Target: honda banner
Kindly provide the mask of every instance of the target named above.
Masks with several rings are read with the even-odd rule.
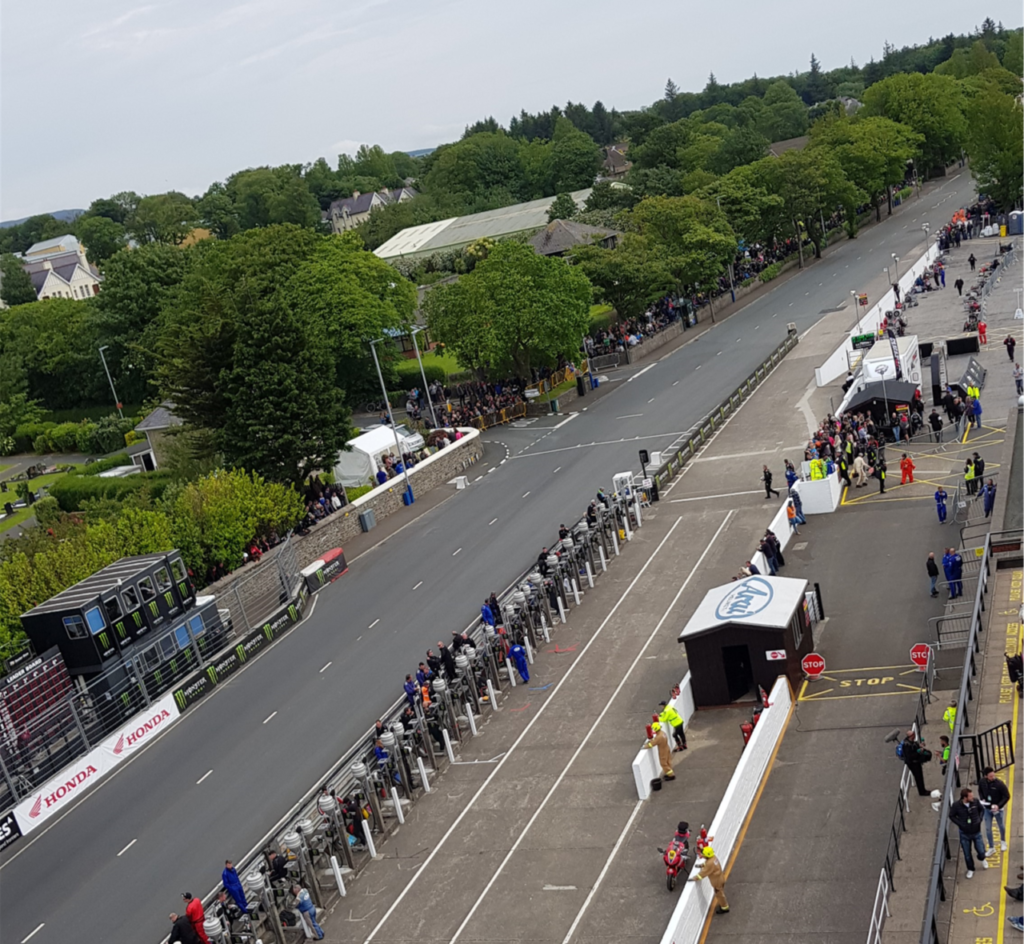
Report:
[[[173,693],[168,693],[148,708],[134,716],[87,754],[71,764],[17,806],[14,811],[16,821],[22,835],[26,835],[55,815],[67,809],[105,774],[111,771],[121,762],[157,738],[180,716]]]

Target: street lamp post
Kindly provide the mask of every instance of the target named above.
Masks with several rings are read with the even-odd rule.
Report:
[[[899,279],[899,272],[898,267],[899,259],[894,252],[891,255],[894,263],[895,275],[895,280],[898,285]]]
[[[119,416],[123,419],[122,405],[119,399],[103,353],[110,345],[105,345],[98,348],[104,368],[114,399]]]
[[[407,464],[403,456],[402,448],[387,393],[375,347],[376,344],[385,339],[375,339],[370,342],[371,349],[386,408],[387,413],[394,437],[399,459],[402,465],[405,484],[408,497],[408,504],[412,504],[414,500],[413,492],[409,480]]]
[[[412,328],[410,333],[412,338],[417,359],[419,363],[422,378],[424,385],[424,391],[427,399],[433,425],[437,429],[437,420],[429,390],[429,386],[425,374],[425,370],[416,338],[416,334],[420,331],[425,330],[422,326]]]

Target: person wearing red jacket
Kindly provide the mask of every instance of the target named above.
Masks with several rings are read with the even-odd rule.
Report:
[[[185,914],[202,944],[210,944],[208,937],[203,927],[205,918],[203,906],[200,900],[195,898],[188,892],[182,894],[182,898],[185,903]]]
[[[904,453],[899,463],[901,472],[901,484],[913,483],[915,466],[908,454]]]

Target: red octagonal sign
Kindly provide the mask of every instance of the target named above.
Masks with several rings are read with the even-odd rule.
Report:
[[[927,666],[931,652],[931,648],[928,644],[922,643],[914,645],[910,650],[910,657],[913,664],[923,671]]]
[[[804,672],[808,677],[813,680],[819,678],[825,670],[825,660],[818,654],[813,652],[803,657],[801,665]]]

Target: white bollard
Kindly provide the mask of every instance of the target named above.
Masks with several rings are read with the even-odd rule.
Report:
[[[404,824],[405,820],[400,797],[396,787],[392,786],[391,789],[391,794],[395,809],[395,813],[399,823]]]
[[[364,837],[368,850],[372,858],[376,858],[376,851],[372,836],[371,829],[367,820],[364,818],[362,822]]]
[[[567,622],[566,613],[562,600],[560,595],[556,597],[556,598],[561,621],[563,625]]]
[[[637,527],[642,527],[641,505],[639,493],[638,491],[635,496],[635,511],[637,518]]]
[[[344,898],[347,894],[346,889],[337,857],[332,855],[330,861],[335,880],[338,887],[339,894]],[[347,841],[347,832],[345,835],[345,841]]]
[[[607,572],[607,561],[603,545],[603,543],[599,543],[598,546],[599,553],[602,570],[602,572]]]
[[[418,756],[416,759],[422,787],[425,793],[429,793],[432,792],[424,762],[422,757]]]
[[[534,654],[530,642],[527,637],[524,641],[524,646],[527,656],[529,664],[533,665],[534,661]]]
[[[513,688],[515,688],[517,684],[515,678],[512,663],[506,656],[505,660],[509,676],[509,679]]]
[[[628,506],[624,509],[623,516],[623,521],[627,542],[631,542],[632,538],[632,531],[629,522],[629,513]]]
[[[493,711],[497,711],[500,710],[497,704],[497,696],[492,681],[489,677],[486,682],[491,706]]]
[[[471,703],[467,701],[465,705],[466,714],[470,730],[473,737],[478,736],[478,733],[475,721],[475,717],[473,712]]]
[[[588,582],[591,589],[594,587],[594,578],[590,563],[586,560],[585,564]]]
[[[617,533],[617,525],[613,527],[612,533],[613,547],[615,556],[620,556],[620,551]]]
[[[442,731],[445,749],[449,759],[450,763],[455,763],[455,758],[449,734],[446,728],[443,728]]]
[[[544,621],[542,617],[542,632],[546,643],[550,643],[550,636],[549,629],[545,620]]]
[[[580,603],[580,593],[577,582],[574,577],[571,582],[571,588],[577,607]]]

